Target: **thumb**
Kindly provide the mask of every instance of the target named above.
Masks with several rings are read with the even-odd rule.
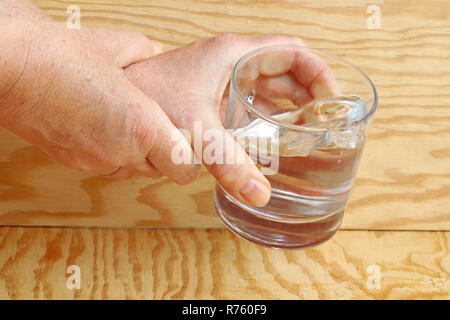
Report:
[[[129,157],[125,168],[131,171],[154,178],[158,173],[166,176],[177,183],[182,185],[190,183],[198,177],[200,173],[201,166],[195,161],[193,152],[189,143],[182,133],[174,125],[161,108],[156,101],[148,97],[137,88],[126,78],[121,87],[130,95],[130,101],[137,101],[135,105],[140,106],[135,110],[133,120],[133,131],[139,138],[139,144],[137,148],[141,152],[136,153],[130,150],[130,156],[134,153],[138,157]],[[181,160],[178,156],[181,153],[183,156]]]
[[[241,146],[226,132],[217,115],[211,108],[198,106],[191,109],[195,113],[192,118],[197,119],[196,123],[185,123],[194,138],[194,151],[197,157],[202,159],[205,166],[216,179],[221,186],[235,198],[244,203],[255,206],[264,206],[270,200],[271,190],[270,184]],[[196,146],[198,134],[201,133],[201,143],[202,149]],[[197,154],[199,149],[202,150],[202,154]]]

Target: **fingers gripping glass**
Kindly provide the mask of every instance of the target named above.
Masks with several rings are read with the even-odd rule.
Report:
[[[327,52],[298,46],[277,46],[258,49],[243,56],[233,68],[225,126],[232,130],[234,137],[243,147],[271,183],[272,195],[268,204],[262,208],[245,205],[233,197],[217,183],[214,196],[216,211],[227,227],[237,234],[253,242],[274,248],[297,249],[317,245],[331,238],[341,224],[346,205],[354,180],[366,138],[368,125],[377,107],[377,93],[371,81],[360,69],[343,59]]]

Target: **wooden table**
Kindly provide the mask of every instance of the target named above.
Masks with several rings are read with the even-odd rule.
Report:
[[[133,177],[124,181],[115,181],[63,168],[38,150],[5,130],[0,129],[0,226],[0,267],[0,298],[156,298],[161,299],[207,298],[285,298],[289,299],[306,298],[450,298],[450,22],[450,4],[447,0],[419,1],[308,1],[293,0],[277,1],[160,1],[154,0],[126,1],[100,0],[94,1],[59,1],[37,0],[36,4],[58,20],[65,21],[68,16],[66,9],[71,4],[80,5],[83,24],[120,29],[134,29],[164,43],[169,50],[201,38],[227,32],[251,34],[278,33],[300,36],[309,46],[327,49],[354,62],[370,76],[378,89],[380,100],[349,205],[341,231],[326,244],[304,251],[276,251],[256,246],[235,236],[223,228],[214,211],[212,200],[213,178],[206,172],[191,186],[181,187],[165,179],[152,180],[142,177]],[[81,289],[68,290],[66,268],[77,264],[81,271]],[[368,29],[367,21],[373,13],[366,13],[369,5],[379,6],[381,14],[380,29]],[[374,269],[380,271],[379,288],[373,286]],[[57,226],[66,228],[47,228],[43,226]]]

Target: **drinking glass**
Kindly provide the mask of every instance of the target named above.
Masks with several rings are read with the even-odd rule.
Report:
[[[377,91],[368,76],[356,66],[342,58],[322,50],[287,45],[261,48],[245,55],[235,64],[231,78],[228,105],[226,112],[225,127],[244,149],[270,182],[272,195],[265,207],[248,206],[232,196],[218,183],[215,188],[214,197],[216,211],[226,226],[241,237],[264,246],[283,249],[299,249],[315,246],[331,238],[340,227],[367,136],[368,126],[377,107]]]

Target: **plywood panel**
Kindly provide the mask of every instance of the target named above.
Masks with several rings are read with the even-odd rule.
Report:
[[[300,299],[419,299],[450,299],[450,234],[446,232],[405,232],[341,231],[331,240],[316,248],[303,251],[279,251],[256,246],[224,230],[130,230],[55,228],[0,228],[0,299],[125,299]],[[66,287],[67,277],[66,270],[69,265],[77,265],[80,269],[80,290],[71,290]],[[371,268],[380,268],[379,289],[376,282]]]
[[[37,0],[36,4],[61,22],[67,18],[66,9],[69,4],[78,4],[81,8],[83,24],[140,31],[152,38],[164,42],[168,50],[200,38],[226,32],[233,32],[249,34],[278,33],[301,36],[309,46],[328,49],[353,61],[371,76],[379,90],[380,106],[376,114],[343,227],[349,229],[450,230],[450,109],[448,105],[450,94],[450,65],[447,60],[450,47],[450,3],[446,1],[358,1],[351,4],[347,1],[213,1],[111,1],[57,1]],[[221,227],[212,207],[212,193],[213,179],[206,173],[194,184],[181,188],[165,180],[151,181],[139,176],[125,181],[112,181],[63,168],[54,163],[39,151],[0,128],[0,225],[139,226],[168,227]],[[381,10],[381,30],[367,30],[366,23],[369,14],[365,13],[369,4],[378,4]]]

